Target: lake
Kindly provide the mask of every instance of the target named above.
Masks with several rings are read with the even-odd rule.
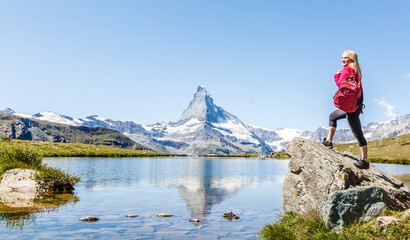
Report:
[[[49,165],[60,168],[70,173],[74,173],[82,178],[73,195],[63,197],[51,195],[32,203],[30,213],[22,211],[18,213],[0,212],[0,239],[172,239],[258,239],[258,232],[265,224],[273,221],[280,214],[283,183],[289,160],[278,160],[253,158],[163,157],[165,158],[50,158],[43,161]],[[391,174],[403,174],[410,173],[410,165],[374,164],[381,170]],[[241,219],[229,221],[221,216],[224,211],[231,211],[238,215]],[[92,223],[78,221],[82,216],[99,216],[100,221]],[[155,214],[165,212],[175,215],[168,218],[157,217]],[[198,218],[203,221],[199,223],[188,222],[193,218]],[[126,214],[139,214],[137,218],[127,218]],[[43,211],[38,211],[37,206],[49,206]],[[59,203],[50,206],[55,200]]]

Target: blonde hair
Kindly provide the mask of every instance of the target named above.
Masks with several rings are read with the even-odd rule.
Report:
[[[357,52],[356,52],[352,50],[348,50],[343,53],[343,54],[347,54],[347,57],[348,55],[349,59],[351,59],[354,66],[356,72],[361,79],[362,77],[362,75],[360,67],[358,60],[358,57]]]

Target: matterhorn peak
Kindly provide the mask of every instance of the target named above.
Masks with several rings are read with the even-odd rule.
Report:
[[[201,122],[218,123],[225,122],[230,119],[236,122],[240,122],[240,120],[220,107],[216,106],[213,101],[212,97],[203,85],[199,85],[195,94],[187,109],[182,113],[181,120],[182,122],[186,122],[192,119],[196,119]]]
[[[196,94],[196,95],[200,94],[199,95],[203,94],[204,95],[210,95],[205,86],[201,84],[201,85],[198,86]]]
[[[197,89],[197,92],[204,90],[206,90],[205,86],[201,84],[200,84]]]

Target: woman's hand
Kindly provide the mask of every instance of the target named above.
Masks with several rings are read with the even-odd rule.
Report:
[[[341,72],[341,70],[337,70],[339,71],[335,74],[340,74]]]

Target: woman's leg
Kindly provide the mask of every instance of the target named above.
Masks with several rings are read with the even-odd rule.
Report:
[[[333,127],[329,126],[329,130],[328,135],[326,139],[327,141],[332,142],[332,140],[336,131],[336,127]]]
[[[358,109],[353,113],[347,113],[347,117],[350,127],[355,138],[358,140],[363,160],[367,162],[367,142],[362,131],[362,129],[360,120],[359,116],[362,110],[361,107]]]
[[[346,113],[343,111],[339,109],[337,109],[329,115],[329,130],[328,135],[325,141],[332,142],[337,126],[337,120],[339,120],[345,118],[346,118]]]
[[[360,147],[362,158],[365,160],[363,161],[367,161],[367,152],[368,154],[367,149],[367,145],[363,146]]]

